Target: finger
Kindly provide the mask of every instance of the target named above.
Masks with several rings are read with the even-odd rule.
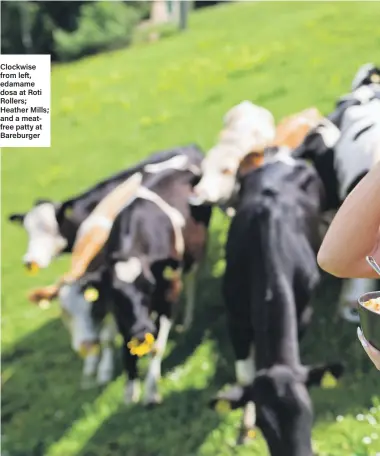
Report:
[[[365,338],[360,328],[357,328],[357,333],[359,340],[368,356],[371,360],[377,369],[380,370],[380,351],[371,346]]]

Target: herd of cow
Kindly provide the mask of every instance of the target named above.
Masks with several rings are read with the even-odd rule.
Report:
[[[197,146],[190,145],[156,153],[135,166],[110,177],[80,194],[60,203],[39,199],[28,212],[11,214],[9,220],[23,224],[30,242],[23,260],[29,270],[45,268],[61,253],[72,253],[72,268],[56,284],[30,292],[29,299],[42,305],[55,298],[59,298],[63,319],[70,331],[73,349],[83,356],[83,387],[95,382],[105,384],[113,379],[114,341],[118,331],[123,337],[122,356],[126,373],[125,402],[136,402],[140,397],[138,359],[146,355],[151,356],[142,394],[146,405],[160,402],[159,387],[162,361],[170,331],[177,313],[183,282],[185,297],[184,328],[189,329],[193,319],[197,270],[207,251],[208,229],[213,210],[219,206],[231,219],[225,251],[226,265],[222,287],[229,334],[235,356],[236,385],[209,401],[213,407],[226,400],[231,408],[244,408],[239,441],[251,437],[256,425],[262,430],[272,456],[311,456],[312,405],[308,392],[310,386],[319,385],[326,371],[338,377],[344,373],[341,363],[306,366],[300,360],[299,341],[310,323],[313,311],[309,303],[320,278],[317,262],[317,251],[329,220],[344,199],[380,156],[380,68],[365,64],[355,76],[351,93],[340,99],[332,115],[325,117],[313,107],[286,118],[276,126],[270,111],[245,100],[228,111],[217,143],[205,156]],[[348,281],[343,292],[341,317],[357,322],[353,304],[359,294],[374,287],[374,283],[357,279]]]

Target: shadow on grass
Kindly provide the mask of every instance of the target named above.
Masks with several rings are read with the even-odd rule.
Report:
[[[153,409],[146,409],[141,404],[129,407],[121,405],[119,409],[109,420],[105,422],[97,432],[76,456],[161,456],[195,455],[209,433],[218,426],[219,416],[207,409],[207,401],[211,393],[209,388],[203,389],[189,389],[179,392],[174,392],[164,398],[164,403]]]
[[[101,393],[99,388],[83,391],[79,389],[80,379],[82,366],[81,361],[70,348],[69,337],[60,320],[56,319],[49,322],[38,330],[17,343],[13,349],[2,354],[2,375],[9,376],[2,388],[2,431],[5,436],[2,440],[3,449],[13,456],[42,456],[48,446],[59,439],[73,423],[77,419],[83,414],[83,405],[94,400]]]

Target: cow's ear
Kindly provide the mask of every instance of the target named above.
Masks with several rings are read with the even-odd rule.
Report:
[[[325,150],[323,146],[323,140],[316,131],[312,131],[306,136],[301,144],[296,148],[292,152],[293,158],[297,158],[307,160],[314,162],[319,155]]]
[[[260,167],[264,162],[264,153],[262,152],[251,152],[243,158],[243,159],[240,163],[237,174],[238,178],[242,178],[248,174],[251,171]]]
[[[67,201],[59,205],[58,203],[56,206],[56,218],[59,225],[63,220],[64,219],[70,218],[71,215],[73,211],[73,202],[71,201]]]
[[[22,225],[25,217],[25,214],[21,213],[13,213],[8,216],[8,220],[13,223],[16,223]]]
[[[35,200],[34,205],[35,206],[47,203],[52,203],[52,201],[48,199],[43,198],[39,198]]]

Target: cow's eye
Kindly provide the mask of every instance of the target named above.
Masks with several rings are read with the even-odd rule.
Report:
[[[229,175],[229,176],[234,174],[232,169],[230,168],[223,168],[222,170],[222,174],[225,175]]]

